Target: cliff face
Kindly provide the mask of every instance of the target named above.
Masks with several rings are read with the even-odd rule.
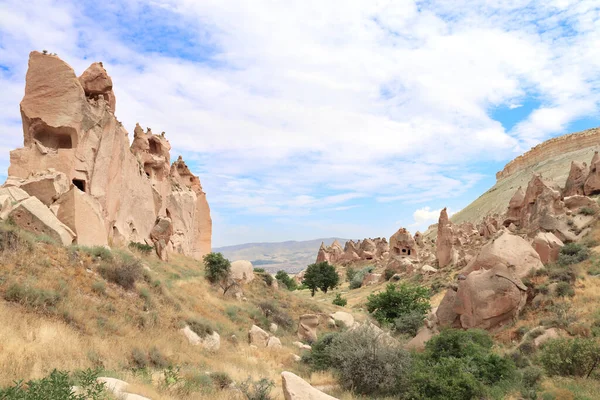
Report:
[[[585,131],[569,134],[548,140],[534,147],[522,155],[517,157],[506,165],[503,170],[496,173],[496,179],[500,180],[543,161],[547,160],[566,153],[596,147],[600,145],[600,128],[594,128]]]
[[[66,179],[69,185],[47,196],[46,205],[59,217],[68,214],[76,243],[95,244],[141,242],[151,243],[150,233],[161,219],[172,227],[165,231],[172,234],[160,237],[166,249],[199,258],[210,251],[212,224],[209,207],[199,179],[191,173],[181,158],[170,165],[170,145],[164,134],[156,135],[149,128],[145,133],[139,125],[135,127],[133,145],[129,144],[128,133],[114,115],[116,101],[112,88],[112,81],[100,63],[94,63],[78,78],[70,66],[55,56],[31,52],[26,80],[25,95],[21,103],[24,138],[24,147],[11,151],[9,173],[6,186],[18,186],[27,191],[31,176],[47,170],[58,179]],[[63,209],[73,203],[60,199],[70,190],[79,190],[78,196],[99,210],[104,225],[102,235],[87,233],[83,208]],[[38,193],[27,192],[33,197]]]

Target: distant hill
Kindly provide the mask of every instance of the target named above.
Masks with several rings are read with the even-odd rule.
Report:
[[[337,239],[343,246],[348,239],[337,238],[322,238],[306,241],[290,241],[270,243],[252,243],[213,248],[212,252],[220,252],[227,258],[232,261],[239,260],[250,260],[254,266],[262,268],[270,272],[275,272],[279,270],[284,270],[291,273],[295,273],[301,271],[308,265],[315,262],[316,258],[321,242],[330,245],[333,241]]]

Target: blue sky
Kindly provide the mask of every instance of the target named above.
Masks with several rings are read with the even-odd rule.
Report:
[[[263,241],[299,240],[333,236],[352,238],[389,236],[402,226],[414,232],[436,222],[442,206],[457,212],[495,183],[495,173],[509,160],[547,138],[600,125],[600,11],[597,1],[544,0],[428,1],[282,1],[176,0],[95,2],[62,0],[0,0],[0,179],[6,176],[9,150],[23,144],[19,113],[29,50],[46,50],[57,53],[80,74],[92,61],[102,61],[113,79],[117,101],[117,116],[131,133],[136,122],[157,132],[165,131],[173,147],[172,159],[181,154],[201,180],[213,212],[214,246]]]

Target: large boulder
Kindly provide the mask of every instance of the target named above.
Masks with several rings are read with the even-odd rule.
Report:
[[[457,292],[453,288],[449,288],[446,292],[435,313],[440,327],[453,327],[455,328],[460,327],[459,314],[454,310],[454,306],[457,299]]]
[[[72,187],[69,191],[63,194],[52,206],[59,220],[69,227],[76,235],[76,240],[77,244],[85,246],[108,246],[106,228],[101,211],[101,206],[95,198],[88,194],[81,191],[76,187]]]
[[[29,195],[37,197],[39,200],[47,206],[49,206],[63,194],[69,190],[70,184],[65,174],[51,169],[46,171],[35,173],[24,179],[16,177],[9,177],[4,185],[6,187],[16,186],[28,193]]]
[[[285,371],[281,373],[282,379],[282,387],[285,400],[337,400],[337,399],[324,393],[313,387],[305,381],[296,375],[290,372]]]
[[[476,257],[471,260],[462,273],[466,275],[473,271],[485,269],[490,269],[499,263],[508,266],[514,266],[516,276],[520,278],[524,277],[532,270],[543,269],[543,265],[538,254],[528,242],[519,236],[514,235],[507,231],[503,231],[499,236],[482,247]]]
[[[564,245],[564,243],[552,233],[548,232],[538,232],[536,236],[533,241],[533,247],[538,254],[543,264],[553,263],[558,260],[560,250]]]
[[[279,338],[278,338],[274,336],[270,336],[268,340],[266,346],[267,348],[274,349],[280,349],[282,348],[282,344]]]
[[[307,342],[312,343],[317,340],[317,328],[319,324],[319,316],[315,314],[304,314],[299,317],[298,332],[297,334],[299,339]]]
[[[235,280],[238,284],[245,284],[250,282],[254,279],[253,266],[251,262],[246,260],[238,260],[231,263],[231,267],[230,274],[231,278]]]
[[[47,235],[63,245],[68,245],[72,244],[76,236],[74,232],[61,222],[58,219],[40,200],[35,197],[29,197],[14,206],[8,215],[15,225],[25,230],[38,235]]]
[[[102,96],[108,105],[110,110],[114,113],[116,106],[116,99],[114,94],[112,81],[106,70],[104,68],[102,62],[95,62],[78,78],[85,92],[86,96],[93,98],[95,97]]]
[[[249,344],[254,345],[258,347],[267,347],[270,336],[266,331],[255,325],[253,325],[249,331],[248,336]]]
[[[216,331],[201,338],[201,337],[188,326],[187,325],[179,331],[186,337],[190,344],[203,347],[205,349],[211,351],[215,351],[219,350],[220,346],[220,335]]]
[[[527,298],[527,288],[515,273],[503,264],[498,264],[490,269],[483,269],[470,273],[465,280],[460,280],[456,297],[454,310],[460,317],[461,326],[466,329],[474,328],[491,329],[513,321],[517,317],[524,306]]]
[[[355,322],[354,318],[351,314],[346,312],[339,311],[331,314],[330,315],[336,323],[340,323],[344,325],[345,327],[349,328],[353,326]]]
[[[171,219],[167,217],[159,217],[155,225],[150,233],[150,239],[154,244],[156,253],[159,258],[164,261],[168,261],[167,247],[170,241],[171,237],[173,233],[173,227]]]

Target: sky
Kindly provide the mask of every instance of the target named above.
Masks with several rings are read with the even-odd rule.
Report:
[[[595,0],[429,0],[327,0],[280,1],[272,0],[170,0],[142,1],[0,0],[0,181],[6,177],[10,150],[23,145],[19,108],[30,50],[49,50],[68,62],[79,76],[93,61],[102,61],[113,81],[117,103],[116,116],[131,133],[136,122],[157,132],[164,131],[172,146],[171,160],[181,154],[193,172],[199,176],[208,199],[213,220],[213,243],[215,247],[250,242],[301,240],[335,236],[354,239],[392,235],[399,227],[422,231],[437,220],[441,207],[456,213],[494,184],[495,174],[509,160],[548,138],[600,125],[600,4]]]

